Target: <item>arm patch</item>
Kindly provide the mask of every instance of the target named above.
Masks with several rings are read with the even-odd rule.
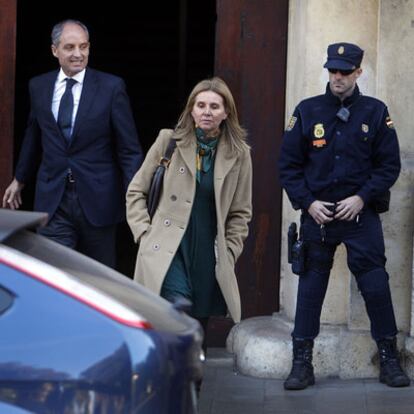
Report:
[[[385,121],[388,128],[393,129],[394,129],[394,125],[393,122],[389,116],[387,116]]]
[[[297,119],[297,117],[293,116],[291,116],[288,122],[286,129],[286,131],[291,131],[294,127],[296,123]]]

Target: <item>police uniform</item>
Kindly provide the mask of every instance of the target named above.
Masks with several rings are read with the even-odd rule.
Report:
[[[396,133],[385,104],[377,99],[362,95],[356,84],[352,94],[343,101],[333,94],[328,83],[325,94],[303,100],[296,108],[288,123],[283,140],[279,162],[280,180],[294,208],[302,210],[301,226],[306,248],[305,272],[300,276],[293,338],[312,341],[319,333],[321,311],[336,248],[342,242],[347,248],[348,266],[354,275],[365,301],[371,324],[371,334],[377,342],[386,337],[395,337],[397,330],[385,264],[386,260],[382,227],[379,216],[375,208],[376,201],[382,197],[397,180],[400,170],[399,146]],[[317,200],[335,203],[353,195],[360,196],[365,205],[354,221],[334,220],[322,226],[318,225],[307,211],[312,203]],[[324,67],[336,69],[353,70],[359,67],[363,52],[358,46],[346,43],[341,43],[328,46],[328,60]]]

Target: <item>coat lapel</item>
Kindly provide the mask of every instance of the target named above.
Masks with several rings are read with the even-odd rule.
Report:
[[[195,139],[192,139],[188,145],[186,143],[185,145],[179,141],[177,143],[177,149],[180,153],[180,154],[192,175],[194,178],[196,171],[196,146]]]
[[[45,108],[45,114],[47,122],[56,130],[56,134],[60,136],[65,143],[67,141],[62,134],[58,126],[53,114],[52,109],[52,104],[55,84],[59,72],[57,71],[50,72],[46,81],[46,86],[44,89],[42,100],[42,108]]]
[[[72,135],[71,144],[76,138],[76,136],[83,119],[88,112],[94,100],[98,85],[96,73],[87,67],[86,71],[79,104],[74,124],[74,127]]]
[[[224,139],[220,139],[219,142],[215,161],[214,172],[216,191],[216,195],[219,194],[219,190],[224,182],[225,178],[233,166],[236,161],[237,157],[233,156],[231,151],[230,146]]]

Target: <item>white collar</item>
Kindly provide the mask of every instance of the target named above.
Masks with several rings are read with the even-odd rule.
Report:
[[[72,77],[71,78],[75,80],[80,84],[84,84],[83,83],[86,71],[86,68],[80,72],[76,74]],[[62,82],[68,77],[64,72],[62,68],[60,68],[60,69],[57,80],[58,83]]]

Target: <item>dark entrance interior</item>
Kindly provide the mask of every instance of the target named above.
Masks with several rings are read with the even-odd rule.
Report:
[[[87,25],[90,33],[91,49],[89,65],[94,68],[121,76],[126,82],[141,143],[145,152],[156,138],[159,128],[173,127],[191,89],[201,79],[212,76],[214,72],[214,55],[216,8],[215,0],[205,0],[202,5],[202,12],[196,10],[197,2],[186,0],[172,0],[161,2],[92,2],[75,0],[70,3],[70,12],[65,4],[52,1],[33,2],[27,1],[18,1],[17,18],[16,99],[15,106],[15,160],[19,152],[29,109],[28,82],[31,77],[57,68],[57,61],[52,55],[50,49],[50,32],[55,23],[68,18],[78,19]],[[132,276],[135,259],[136,249],[126,224],[120,226],[117,244],[119,248],[118,256],[119,270],[125,274]],[[32,209],[33,197],[33,185],[29,185],[24,192],[24,209]]]
[[[13,1],[2,29],[13,44],[15,26],[17,34],[16,73],[14,73],[13,51],[6,41],[2,44],[7,56],[11,56],[0,68],[12,80],[16,74],[15,90],[14,155],[15,160],[19,151],[29,109],[28,94],[28,81],[32,76],[58,68],[50,50],[50,30],[55,23],[69,17],[83,21],[90,28],[91,42],[90,66],[125,78],[142,146],[146,152],[154,140],[160,128],[173,127],[190,90],[199,79],[217,74],[227,82],[235,97],[242,125],[247,128],[252,149],[253,169],[253,218],[243,254],[237,264],[236,270],[241,296],[243,318],[270,314],[279,309],[280,243],[281,219],[281,192],[276,169],[279,149],[284,126],[284,103],[288,22],[288,0],[253,1],[249,0],[206,0],[201,3],[189,0],[171,0],[163,2],[137,2],[133,5],[123,0],[111,4],[72,0],[69,8],[49,0],[39,2]],[[126,275],[132,276],[136,253],[136,248],[126,224],[120,227],[118,238],[118,254],[119,270]],[[208,346],[223,346],[229,330],[233,324],[229,318],[212,318],[209,323]],[[12,94],[5,95],[7,125],[3,134],[9,140],[12,118],[8,112],[13,106]],[[24,193],[25,209],[32,209],[33,186],[28,185]],[[11,162],[7,159],[7,175],[11,174]],[[15,25],[14,6],[17,2],[17,24]],[[12,148],[11,142],[7,141],[6,149]]]

